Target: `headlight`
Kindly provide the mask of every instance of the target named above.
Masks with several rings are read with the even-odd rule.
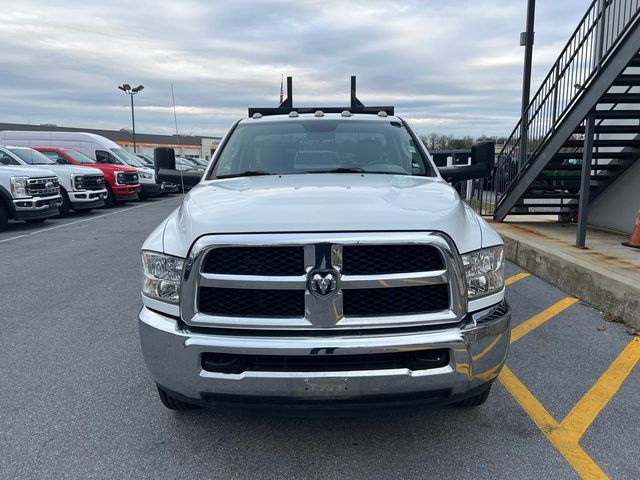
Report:
[[[143,178],[150,179],[154,178],[153,177],[153,174],[148,172],[143,171],[139,171],[139,176]]]
[[[502,245],[483,249],[462,255],[462,259],[465,271],[467,286],[467,294],[469,299],[475,299],[495,293],[501,290],[504,285],[504,255]]]
[[[27,194],[26,188],[28,177],[11,177],[10,182],[12,196],[15,198],[27,198],[31,196]]]
[[[126,180],[125,179],[125,172],[119,171],[115,171],[114,173],[114,177],[116,184],[125,184]]]
[[[84,176],[82,175],[77,175],[71,174],[71,176],[72,186],[77,190],[84,190]]]
[[[184,259],[155,252],[147,251],[142,251],[142,259],[144,278],[142,292],[148,296],[163,301],[176,304],[179,304],[182,272],[184,263]]]

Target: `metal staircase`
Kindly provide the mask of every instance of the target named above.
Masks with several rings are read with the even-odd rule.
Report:
[[[558,214],[564,221],[576,217],[582,203],[586,220],[586,204],[595,198],[640,157],[640,0],[594,0],[532,100],[528,108],[497,157],[493,176],[482,191],[480,212],[502,222],[506,215]]]

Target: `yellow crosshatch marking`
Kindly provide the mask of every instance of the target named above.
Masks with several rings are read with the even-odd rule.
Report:
[[[532,274],[525,272],[521,273],[519,273],[514,275],[510,277],[505,280],[505,286],[509,286],[517,281],[530,276]]]
[[[575,435],[577,439],[581,438],[600,412],[619,389],[624,381],[631,372],[640,359],[640,338],[633,339],[592,387],[572,409],[561,424],[565,429]]]
[[[520,405],[546,437],[563,456],[580,477],[584,479],[607,479],[608,477],[589,455],[583,450],[579,443],[582,437],[597,416],[612,398],[640,360],[640,338],[634,338],[624,349],[609,367],[561,422],[556,421],[539,401],[505,364],[498,378],[501,383]],[[512,330],[511,343],[516,341],[558,314],[577,302],[575,298],[567,297],[522,323]],[[508,285],[528,275],[511,277],[504,283]]]
[[[568,297],[563,299],[527,320],[512,329],[511,336],[511,343],[516,341],[528,333],[541,325],[558,314],[578,301],[578,299],[572,297]]]

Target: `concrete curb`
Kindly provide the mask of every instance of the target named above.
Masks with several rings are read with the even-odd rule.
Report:
[[[591,264],[584,263],[575,258],[565,254],[561,250],[550,251],[504,232],[499,231],[505,243],[505,252],[506,258],[526,270],[556,286],[566,292],[590,304],[603,312],[608,312],[632,327],[640,330],[640,285],[632,285],[628,280],[605,269],[601,269]]]

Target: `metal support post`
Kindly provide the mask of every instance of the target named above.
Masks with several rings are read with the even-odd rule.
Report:
[[[522,116],[519,149],[519,161],[520,169],[525,164],[527,159],[528,139],[528,109],[530,98],[531,70],[532,66],[532,58],[534,38],[535,0],[528,0],[527,5],[526,30],[521,36],[521,46],[525,47],[524,69],[523,76],[522,98],[521,111]]]
[[[585,129],[583,149],[582,167],[581,172],[581,182],[579,202],[578,221],[576,241],[576,246],[580,248],[585,248],[586,234],[586,228],[590,191],[590,185],[591,167],[593,152],[595,121],[595,116],[594,112],[590,112],[585,121]]]

